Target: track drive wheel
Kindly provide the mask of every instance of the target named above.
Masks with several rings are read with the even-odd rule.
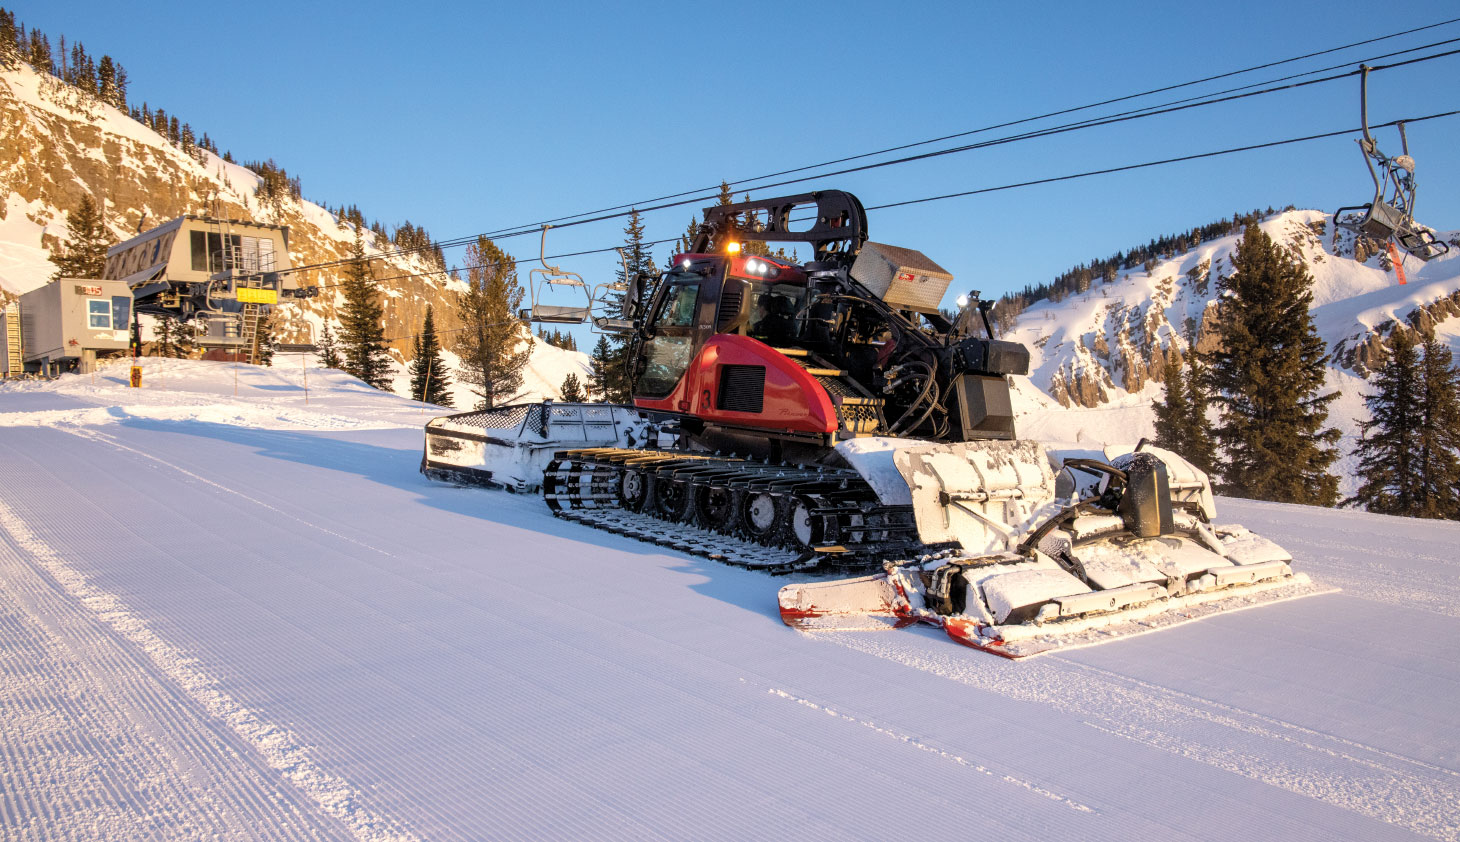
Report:
[[[649,487],[649,477],[642,471],[635,469],[624,469],[618,475],[615,485],[618,498],[622,507],[629,511],[638,512],[642,510],[648,497]]]
[[[767,546],[776,546],[782,542],[790,506],[790,498],[784,495],[761,491],[746,491],[739,505],[741,527],[752,540]]]
[[[704,527],[723,534],[734,534],[738,531],[741,520],[739,492],[728,487],[697,484],[693,487],[693,509],[698,522]]]
[[[689,483],[657,474],[649,477],[645,507],[648,511],[661,519],[671,522],[679,522],[687,520],[692,512],[692,499]]]
[[[788,544],[797,550],[808,550],[833,540],[835,529],[831,519],[824,515],[815,514],[814,510],[823,506],[822,501],[817,498],[798,495],[790,499],[785,538]]]

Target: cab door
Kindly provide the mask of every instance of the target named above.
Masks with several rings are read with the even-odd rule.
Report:
[[[683,376],[705,336],[712,328],[706,315],[708,309],[707,278],[695,273],[670,273],[656,298],[648,329],[650,337],[643,342],[634,392],[636,398],[659,400],[668,397]]]

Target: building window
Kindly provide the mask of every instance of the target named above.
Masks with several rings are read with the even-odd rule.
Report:
[[[89,327],[93,329],[112,330],[112,323],[111,302],[104,299],[88,299],[87,303]]]
[[[208,252],[205,232],[195,230],[190,232],[191,260],[191,269],[195,271],[208,271]]]
[[[112,296],[111,301],[111,308],[112,330],[124,330],[130,320],[132,300],[132,296]]]

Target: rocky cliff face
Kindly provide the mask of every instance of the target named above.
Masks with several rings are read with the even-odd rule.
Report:
[[[1219,280],[1232,270],[1232,255],[1240,238],[1235,235],[1204,243],[1188,252],[1172,255],[1152,266],[1123,272],[1107,283],[1097,280],[1088,291],[1057,301],[1040,301],[1020,316],[1009,337],[1029,344],[1034,352],[1032,380],[1063,406],[1094,408],[1144,393],[1154,398],[1151,384],[1161,384],[1168,359],[1184,360],[1193,348],[1204,354],[1220,346],[1216,315],[1220,307]],[[1261,228],[1307,266],[1315,280],[1313,314],[1320,333],[1330,346],[1332,367],[1364,377],[1385,357],[1388,338],[1401,329],[1436,330],[1460,349],[1460,250],[1424,265],[1414,257],[1405,260],[1409,284],[1399,286],[1387,256],[1375,244],[1332,229],[1329,217],[1318,211],[1289,211],[1264,220]],[[1453,232],[1441,236],[1460,241]]]
[[[65,212],[76,207],[84,193],[105,205],[107,223],[119,241],[139,230],[188,213],[289,225],[291,261],[297,266],[347,258],[354,241],[354,229],[307,200],[261,200],[259,176],[199,149],[193,157],[125,115],[52,78],[23,66],[0,74],[0,296],[13,295],[45,283],[54,269],[46,257],[65,237]],[[382,254],[394,247],[364,232],[374,274],[383,280],[386,332],[398,360],[410,354],[411,335],[420,328],[427,305],[435,307],[438,331],[456,328],[452,282],[424,257]],[[307,342],[342,303],[337,290],[338,267],[305,272],[299,283],[322,287],[319,298],[282,305],[276,311],[283,342]]]

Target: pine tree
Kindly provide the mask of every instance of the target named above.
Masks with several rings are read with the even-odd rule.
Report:
[[[153,327],[154,340],[152,348],[153,355],[165,358],[175,358],[175,349],[172,342],[174,317],[166,314],[157,318]]]
[[[413,400],[441,406],[452,406],[448,368],[444,359],[435,326],[432,308],[428,305],[421,333],[416,338],[413,349],[414,355],[409,371],[411,378],[411,396]]]
[[[113,103],[117,108],[123,110],[127,109],[127,99],[128,77],[126,70],[120,63],[116,63],[115,80],[114,85],[115,91]]]
[[[657,277],[659,271],[646,245],[644,224],[638,210],[632,210],[624,230],[625,238],[623,249],[625,258],[617,273],[617,280],[621,283],[626,283],[638,277],[649,278]],[[636,312],[643,314],[647,307],[649,298],[653,291],[652,284],[645,282],[639,289],[639,295],[636,304]]]
[[[52,255],[51,260],[57,267],[53,280],[63,277],[82,278],[101,278],[104,270],[107,250],[113,239],[106,228],[102,214],[88,194],[83,194],[76,210],[67,213],[67,240],[60,252]]]
[[[1168,356],[1164,371],[1165,394],[1163,399],[1154,403],[1156,443],[1161,447],[1182,455],[1188,448],[1191,411],[1187,398],[1181,362],[1178,356],[1173,353]]]
[[[585,396],[580,381],[576,373],[569,372],[565,378],[560,388],[561,396],[561,400],[567,402],[584,402]]]
[[[30,47],[32,65],[38,72],[56,76],[58,69],[55,62],[54,55],[48,36],[38,30],[32,29]]]
[[[390,360],[384,343],[383,310],[378,289],[370,273],[360,233],[357,228],[351,263],[346,265],[341,289],[345,300],[340,312],[340,343],[343,353],[343,363],[340,368],[378,389],[390,390]]]
[[[1361,484],[1353,496],[1344,501],[1345,505],[1358,504],[1373,512],[1411,516],[1420,514],[1424,499],[1423,480],[1418,469],[1422,391],[1420,365],[1413,340],[1405,330],[1394,335],[1390,356],[1372,377],[1376,392],[1364,396],[1371,418],[1360,423],[1361,436],[1355,452]]]
[[[683,254],[691,252],[698,234],[700,224],[696,215],[692,215],[689,222],[685,233],[681,235],[676,244],[676,254]]]
[[[1217,477],[1217,460],[1216,445],[1208,416],[1211,399],[1207,389],[1207,375],[1205,367],[1193,348],[1188,361],[1185,380],[1186,400],[1191,418],[1184,450],[1179,454],[1210,477]]]
[[[20,36],[13,13],[0,7],[0,67],[9,68],[14,67],[20,56]]]
[[[55,75],[55,68],[53,62],[50,42],[46,36],[38,30],[32,29],[30,33],[28,55],[28,61],[37,72]]]
[[[112,58],[104,54],[97,67],[98,94],[102,101],[111,105],[117,105],[117,79],[116,66]]]
[[[616,357],[615,352],[606,335],[601,335],[590,356],[591,371],[588,387],[590,399],[603,402],[618,403],[626,403],[628,399],[621,374],[622,360]]]
[[[272,367],[273,358],[278,349],[277,327],[273,309],[261,315],[258,327],[258,344],[259,364],[266,367]]]
[[[341,369],[343,365],[333,334],[327,322],[323,327],[317,351],[318,359],[318,364],[326,368]]]
[[[458,305],[463,329],[458,333],[454,348],[460,359],[459,380],[471,386],[479,399],[478,408],[489,409],[511,399],[522,385],[523,373],[533,347],[530,341],[523,350],[517,350],[529,336],[516,313],[524,294],[517,280],[515,260],[487,237],[481,235],[467,250],[467,259],[471,265],[468,274],[466,291],[458,294]]]
[[[1421,485],[1421,516],[1454,519],[1460,519],[1460,372],[1453,366],[1453,353],[1432,334],[1427,332],[1422,343],[1423,359],[1420,368],[1420,424],[1417,471]]]
[[[659,271],[645,243],[645,231],[640,214],[635,209],[630,215],[624,231],[623,262],[616,274],[617,282],[628,284],[639,279],[637,300],[631,304],[638,318],[644,319],[654,287],[649,279],[656,277]],[[628,356],[633,340],[627,336],[615,336],[609,343],[600,338],[599,346],[594,349],[594,368],[591,389],[607,402],[627,403],[632,395],[628,371]],[[606,353],[600,352],[607,345]]]
[[[1336,429],[1323,429],[1330,403],[1338,393],[1318,394],[1324,383],[1326,349],[1313,324],[1310,312],[1312,278],[1306,268],[1253,224],[1248,225],[1232,259],[1234,274],[1220,278],[1223,297],[1217,320],[1224,345],[1211,355],[1209,382],[1222,417],[1215,434],[1224,451],[1223,490],[1234,496],[1321,505],[1336,504],[1338,480],[1329,470],[1337,455],[1334,445],[1340,436]]]

